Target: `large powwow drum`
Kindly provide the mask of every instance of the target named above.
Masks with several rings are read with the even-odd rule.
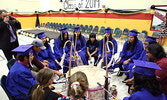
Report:
[[[88,66],[84,65],[84,66],[75,67],[72,69],[71,70],[71,75],[78,71],[81,71],[85,73],[88,79],[89,84],[88,95],[88,100],[103,100],[104,96],[104,92],[103,88],[99,87],[97,83],[98,82],[103,85],[104,85],[105,81],[105,77],[106,71],[104,69],[98,68],[94,66]],[[68,73],[67,74],[68,76]]]

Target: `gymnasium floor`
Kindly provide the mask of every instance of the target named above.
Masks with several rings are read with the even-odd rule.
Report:
[[[125,77],[124,75],[121,77],[117,77],[116,74],[117,73],[113,74],[112,73],[110,81],[110,85],[117,85],[118,96],[117,97],[121,99],[123,99],[123,97],[128,96],[130,95],[127,93],[128,87],[123,83],[121,82],[123,81]],[[4,56],[4,55],[0,49],[0,66],[1,64],[0,69],[1,69],[0,72],[0,77],[2,77],[2,75],[7,75],[8,71],[7,65],[6,67],[7,62]],[[35,39],[33,38],[21,35],[18,35],[19,41],[19,43],[20,45],[25,44],[29,44]],[[118,39],[117,38],[118,48],[118,52],[115,56],[115,59],[117,59],[121,50],[122,50],[122,48],[124,41],[122,41]],[[0,100],[8,100],[8,98],[2,88],[0,86]],[[63,90],[60,88],[62,88],[62,84],[57,84],[59,85],[54,85],[56,89],[55,90],[55,91],[59,91]],[[53,41],[50,42],[51,46],[53,46]],[[116,70],[118,70],[117,68]]]

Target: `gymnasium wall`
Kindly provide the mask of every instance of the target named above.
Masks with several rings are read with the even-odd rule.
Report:
[[[33,28],[35,28],[36,18],[36,14],[14,14],[10,16],[16,17],[17,20],[21,23],[22,29]]]
[[[150,31],[150,27],[152,16],[152,15],[148,13],[137,14],[133,15],[122,15],[111,13],[106,14],[104,13],[96,13],[92,14],[88,13],[76,13],[70,14],[66,13],[64,14],[50,14],[42,16],[42,14],[39,18],[41,23],[53,22],[60,23],[66,23],[77,24],[82,25],[80,24],[87,25],[91,25],[95,26],[98,25],[100,27],[103,26],[106,27],[111,27],[112,29],[116,29],[114,28],[119,27],[122,31],[125,28],[127,28],[131,30],[133,29],[137,29],[139,31],[146,30],[151,32],[148,33],[153,33]],[[101,29],[99,28],[99,30]]]
[[[106,13],[108,14],[102,13],[96,13],[92,14],[88,13],[62,13],[60,14],[51,14],[39,15],[40,24],[41,23],[53,22],[58,23],[66,23],[77,24],[82,25],[80,24],[87,25],[91,25],[95,26],[97,25],[100,27],[102,26],[107,27],[111,27],[112,29],[116,29],[114,28],[119,27],[122,31],[124,28],[128,28],[129,30],[136,29],[140,32],[143,30],[147,30],[151,36],[152,32],[151,30],[150,32],[150,28],[152,17],[153,16],[149,13],[145,13],[130,15],[122,15],[111,13]],[[29,16],[25,16],[15,15],[15,14],[11,16],[17,17],[17,18],[22,24],[22,28],[34,28],[35,26],[36,17],[35,15]],[[98,29],[100,30],[100,28]]]
[[[37,9],[37,11],[40,10],[40,0],[0,0],[0,9],[4,9],[8,11],[18,12],[27,13],[31,13],[36,11]]]

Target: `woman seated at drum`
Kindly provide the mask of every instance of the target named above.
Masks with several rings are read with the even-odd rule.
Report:
[[[108,28],[106,29],[105,30],[105,37],[104,38],[100,40],[99,46],[99,50],[98,54],[100,54],[98,56],[99,60],[103,58],[103,44],[106,44],[107,41],[111,41],[113,43],[114,47],[114,52],[113,49],[113,48],[111,44],[109,42],[106,47],[107,51],[106,49],[107,57],[107,61],[109,62],[110,61],[112,56],[112,52],[113,52],[115,53],[113,54],[117,53],[117,47],[118,49],[117,41],[112,37],[111,30],[112,29]],[[104,63],[103,61],[105,67],[106,63],[105,59],[106,61],[105,56],[105,48],[104,51]],[[103,39],[105,39],[105,43],[103,43]]]
[[[63,52],[64,54],[63,49],[65,42],[69,40],[68,30],[67,32],[66,28],[65,28],[60,30],[61,32],[60,36],[55,40],[54,47],[53,46],[54,54],[55,56],[58,61],[62,61],[61,60],[63,57]],[[68,70],[69,65],[70,53],[70,46],[71,48],[70,44],[71,46],[70,42],[68,42],[65,48],[65,52],[66,54],[65,59],[63,65],[63,73],[66,73]]]
[[[136,67],[135,66],[134,73],[134,90],[132,90],[132,95],[129,97],[124,97],[124,99],[122,100],[167,100],[166,96],[165,95],[162,91],[162,89],[160,83],[156,80],[155,71],[156,70],[161,70],[161,68],[156,64],[152,62],[143,61],[139,60],[134,60],[134,63]]]
[[[29,90],[28,95],[29,100],[56,100],[63,95],[60,95],[52,91],[51,91],[50,87],[53,82],[54,74],[52,70],[45,68],[46,69],[41,69],[37,75],[37,80],[38,84],[33,85]]]
[[[37,55],[37,57],[41,62],[48,63],[49,67],[50,68],[54,70],[59,70],[60,68],[59,63],[53,54],[52,49],[51,51],[51,47],[48,43],[46,39],[46,36],[44,32],[39,33],[37,34],[39,39],[41,39],[43,41],[44,45],[46,48],[46,49],[40,51]]]
[[[79,71],[75,73],[70,77],[69,83],[68,86],[69,84],[69,89],[68,90],[70,91],[68,91],[70,96],[71,97],[60,98],[57,100],[85,100],[85,97],[87,93],[88,87],[88,80],[86,74],[80,71]]]
[[[144,49],[141,54],[139,58],[136,60],[140,60],[147,61],[146,50],[145,50],[148,45],[150,44],[157,43],[156,41],[156,37],[147,36],[144,43]],[[134,70],[133,69],[134,63],[130,63],[131,64],[128,64],[129,71],[128,71],[129,73],[129,77],[127,78],[131,79],[133,76],[133,72]]]
[[[96,39],[96,34],[95,33],[91,33],[89,36],[89,39],[86,44],[87,50],[86,56],[87,60],[91,60],[91,57],[94,57],[94,62],[95,64],[98,58],[98,50],[99,44],[97,40]]]
[[[128,65],[129,63],[133,61],[133,59],[137,59],[139,58],[141,53],[142,53],[143,49],[143,44],[139,39],[138,41],[137,34],[139,32],[134,31],[130,31],[129,35],[128,40],[124,43],[122,51],[121,51],[118,59],[116,63],[113,67],[113,69],[119,67],[122,72],[123,70],[127,71],[129,70]],[[123,74],[124,73],[119,73],[118,76],[122,76]],[[122,65],[126,65],[123,69]]]
[[[73,41],[74,47],[73,45],[74,49],[76,44],[76,52],[75,53],[77,57],[79,55],[80,56],[82,61],[84,65],[87,65],[88,64],[85,56],[86,48],[86,42],[85,37],[81,34],[80,29],[80,27],[75,27],[74,32],[74,37],[71,37],[70,40]],[[75,41],[76,37],[77,35],[77,41]]]

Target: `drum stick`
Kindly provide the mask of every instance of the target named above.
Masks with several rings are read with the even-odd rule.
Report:
[[[54,82],[54,84],[66,83],[66,81],[62,82]]]
[[[96,65],[97,65],[99,58],[98,58],[95,64]]]
[[[115,73],[120,72],[125,73],[129,71],[113,71],[110,73]]]
[[[98,82],[96,83],[101,87],[110,95],[112,94],[107,90]]]

